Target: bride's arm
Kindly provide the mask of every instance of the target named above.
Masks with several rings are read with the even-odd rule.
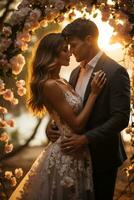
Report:
[[[57,112],[60,116],[74,131],[78,133],[82,131],[85,126],[90,115],[96,99],[100,92],[102,88],[105,83],[105,75],[102,71],[95,76],[95,77],[92,82],[92,86],[91,92],[85,105],[82,111],[78,114],[74,113],[73,109],[72,108],[66,100],[65,95],[63,92],[63,91],[55,81],[55,80],[52,79],[45,82],[44,87],[44,93],[45,97],[53,109],[57,111]]]

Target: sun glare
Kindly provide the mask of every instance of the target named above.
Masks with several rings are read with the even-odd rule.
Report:
[[[101,19],[101,12],[98,10],[92,10],[94,11],[90,14],[87,12],[86,11],[84,7],[82,11],[83,12],[77,11],[79,10],[74,10],[75,16],[72,18],[75,19],[81,17],[85,16],[84,17],[91,20],[95,22],[99,30],[99,35],[98,44],[100,48],[104,51],[112,51],[116,49],[120,49],[122,47],[120,43],[110,44],[110,39],[113,33],[113,28],[107,23],[109,22],[103,22]],[[62,26],[64,27],[70,22],[67,19],[68,14],[65,14],[65,19]],[[93,16],[96,14],[96,17]],[[70,13],[72,12],[71,10]]]
[[[90,19],[95,22],[99,30],[99,35],[98,44],[101,49],[105,51],[111,51],[115,49],[121,48],[121,44],[117,42],[118,43],[112,44],[110,44],[110,38],[112,37],[113,33],[113,27],[110,26],[108,22],[103,22],[101,19],[101,15],[100,11],[97,11],[97,13],[98,13],[96,18],[93,18],[91,14]]]
[[[107,4],[112,5],[114,5],[116,3],[112,0],[107,0]]]

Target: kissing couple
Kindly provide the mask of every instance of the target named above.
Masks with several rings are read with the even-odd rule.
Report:
[[[37,116],[42,116],[46,108],[51,118],[46,131],[50,142],[37,158],[29,171],[12,194],[9,200],[103,200],[112,200],[113,198],[118,167],[127,159],[121,138],[120,132],[128,125],[130,110],[130,82],[128,74],[124,68],[101,51],[98,46],[98,40],[99,32],[95,23],[87,19],[78,18],[66,26],[61,33],[50,33],[42,38],[37,48],[31,68],[30,94],[28,105],[33,114]],[[71,73],[69,82],[59,76],[61,66],[69,67],[70,57],[72,54],[76,57],[76,61],[80,63]]]

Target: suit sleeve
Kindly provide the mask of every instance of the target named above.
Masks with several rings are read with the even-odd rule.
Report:
[[[109,138],[113,136],[113,134],[117,134],[124,129],[128,125],[130,112],[130,82],[128,74],[124,68],[122,67],[123,68],[119,68],[115,71],[110,79],[110,100],[109,104],[110,112],[110,116],[108,120],[103,124],[102,125],[87,132],[86,133],[87,137],[89,138],[89,142],[91,141],[96,142],[102,140],[111,139]]]

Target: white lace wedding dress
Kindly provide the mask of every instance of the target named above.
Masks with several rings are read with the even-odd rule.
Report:
[[[54,110],[51,114],[57,125],[60,131],[61,135],[58,140],[54,143],[49,144],[47,148],[43,150],[34,163],[29,171],[20,183],[16,189],[11,196],[9,200],[94,200],[93,184],[92,179],[92,169],[90,153],[88,147],[84,147],[81,151],[76,153],[73,155],[66,155],[61,152],[60,145],[61,141],[68,135],[74,134],[70,127],[66,123],[66,122],[62,120],[58,114]],[[64,94],[67,102],[71,105],[75,113],[79,113],[82,108],[82,102],[80,97],[75,93],[73,89],[69,88]]]

